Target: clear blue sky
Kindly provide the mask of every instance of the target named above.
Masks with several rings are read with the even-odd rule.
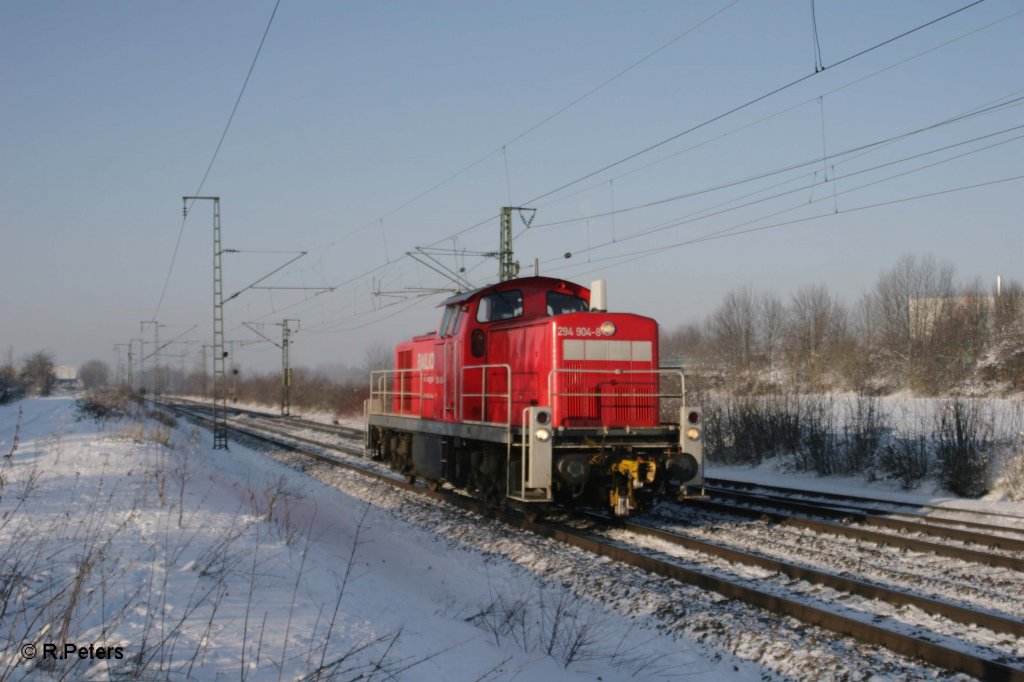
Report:
[[[452,285],[402,254],[430,244],[473,252],[497,249],[499,207],[510,202],[539,208],[533,226],[517,238],[517,255],[527,270],[540,257],[542,273],[581,280],[608,279],[611,308],[648,314],[670,327],[705,316],[729,289],[745,284],[787,297],[801,285],[823,282],[852,303],[903,253],[928,254],[954,265],[961,280],[1022,277],[1024,180],[910,200],[903,199],[1024,175],[1021,102],[824,163],[820,157],[868,145],[1024,96],[1024,1],[990,0],[852,60],[836,63],[968,3],[945,1],[814,1],[823,72],[817,72],[809,1],[687,2],[301,2],[282,0],[243,98],[202,193],[221,195],[225,248],[310,253],[265,283],[283,287],[337,286],[332,293],[247,291],[226,306],[228,338],[257,339],[240,323],[302,319],[292,352],[294,364],[360,363],[367,344],[394,342],[435,325],[437,296],[409,300],[372,294]],[[164,341],[197,324],[189,338],[198,344],[211,339],[211,212],[197,204],[186,224],[163,302],[159,302],[181,224],[181,197],[197,190],[273,10],[275,2],[0,2],[0,349],[14,348],[16,358],[43,347],[75,367],[93,356],[112,363],[112,345],[140,335],[139,321],[158,316]],[[247,286],[290,256],[264,253],[224,255],[226,295]],[[559,192],[547,193],[807,75],[806,80]],[[242,367],[270,370],[279,362],[278,350],[264,343],[239,350]],[[464,266],[474,286],[495,280],[497,262],[468,255],[445,264]],[[702,236],[804,219],[808,220],[721,239],[678,245]],[[730,187],[611,216],[601,214],[721,186]],[[523,133],[660,48],[664,48],[522,137]],[[398,211],[405,203],[477,161],[472,168]],[[733,183],[816,159],[817,163],[740,184]]]

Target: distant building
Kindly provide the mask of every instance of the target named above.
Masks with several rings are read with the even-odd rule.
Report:
[[[917,339],[929,336],[941,316],[964,317],[975,306],[982,307],[990,317],[995,307],[995,296],[954,296],[947,297],[911,298],[908,304],[911,337]]]
[[[77,368],[65,366],[55,366],[54,373],[56,380],[55,387],[59,388],[72,389],[79,387],[78,374]]]

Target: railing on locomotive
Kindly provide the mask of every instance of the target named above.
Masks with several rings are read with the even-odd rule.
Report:
[[[381,411],[375,413],[379,414],[403,416],[422,419],[424,406],[422,371],[418,369],[389,369],[370,371],[370,405],[378,398]],[[414,398],[418,405],[418,414],[395,411],[393,405],[395,397],[399,399],[399,405],[407,397],[411,403]],[[418,391],[411,391],[413,385],[418,385]],[[419,381],[414,383],[413,378],[418,375]],[[407,385],[410,390],[406,390]]]
[[[639,399],[649,399],[656,398],[659,402],[659,419],[662,415],[660,408],[662,399],[679,400],[680,407],[685,405],[685,376],[682,369],[676,368],[661,368],[650,370],[594,369],[582,369],[556,368],[549,371],[547,383],[549,402],[554,407],[558,398],[578,397],[593,398],[611,398],[608,394],[597,392],[555,392],[556,375],[563,374],[635,375],[636,374],[659,375],[659,389],[657,393],[619,393],[613,397],[618,400],[634,398]],[[678,392],[662,392],[660,379],[665,376],[678,377],[680,387]],[[678,415],[678,409],[671,414]]]
[[[511,420],[512,370],[511,365],[504,363],[497,364],[471,365],[462,367],[462,374],[456,391],[459,408],[458,413],[459,422],[500,425],[510,428],[512,424]],[[466,398],[481,398],[481,417],[487,416],[487,399],[491,398],[504,401],[506,406],[506,418],[504,422],[492,422],[485,419],[477,420],[465,419],[465,402]],[[505,370],[505,383],[506,389],[505,393],[487,393],[487,378],[489,369]],[[466,372],[469,370],[479,370],[481,374],[481,393],[463,393],[462,389],[465,384]]]

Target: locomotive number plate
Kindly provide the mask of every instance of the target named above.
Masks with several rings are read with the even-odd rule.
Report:
[[[559,337],[599,337],[603,335],[600,327],[572,327],[558,326],[556,329],[556,335]]]

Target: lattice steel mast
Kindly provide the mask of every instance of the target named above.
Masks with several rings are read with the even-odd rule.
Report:
[[[502,207],[500,219],[501,233],[499,255],[499,281],[504,282],[518,277],[520,270],[519,262],[513,260],[512,235],[512,211],[518,211],[523,222],[527,228],[531,224],[537,209],[519,207]],[[523,212],[530,212],[529,220],[522,216]]]
[[[226,414],[226,381],[224,339],[223,290],[220,206],[220,197],[194,196],[185,196],[183,200],[183,214],[187,217],[188,201],[207,200],[213,201],[213,363],[213,419],[214,449],[228,449]]]

